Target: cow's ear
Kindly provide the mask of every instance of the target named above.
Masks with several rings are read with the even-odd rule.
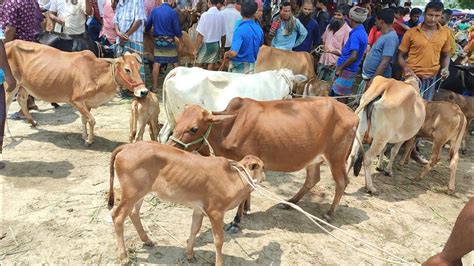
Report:
[[[135,56],[135,57],[140,64],[142,64],[143,60],[142,62],[142,58],[138,53],[134,53],[131,55]]]
[[[230,115],[214,115],[209,113],[208,117],[207,118],[208,122],[210,122],[212,124],[217,124],[222,122],[226,119],[228,119],[232,118],[236,116],[236,114]]]
[[[305,75],[297,74],[298,75],[294,75],[294,82],[295,80],[298,84],[299,83],[307,81],[307,77]]]

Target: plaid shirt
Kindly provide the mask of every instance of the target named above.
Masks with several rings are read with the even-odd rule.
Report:
[[[146,20],[144,4],[144,0],[120,0],[116,8],[116,12],[114,18],[114,24],[117,24],[120,32],[125,33],[129,30],[134,22],[139,20],[143,21],[141,25],[134,33],[129,36],[129,41],[138,42],[143,42],[144,24]]]
[[[14,39],[18,39],[28,41],[35,41],[35,35],[38,30],[38,26],[40,22],[37,16],[37,11],[39,11],[39,6],[35,0],[6,0],[2,7],[2,16],[0,16],[0,24],[3,31],[7,26],[11,26],[16,29],[16,33]]]

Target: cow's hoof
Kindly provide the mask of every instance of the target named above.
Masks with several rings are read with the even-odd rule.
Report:
[[[61,106],[59,104],[55,103],[51,103],[52,106],[56,109],[60,108]]]
[[[447,190],[447,194],[451,196],[454,196],[455,194],[455,190],[453,189],[448,188]]]
[[[375,169],[379,172],[384,172],[384,169],[380,167],[376,167]]]
[[[280,209],[286,210],[290,209],[290,206],[286,204],[280,203],[276,206]]]
[[[151,247],[155,246],[155,243],[153,241],[149,240],[149,241],[143,243],[143,246],[147,247]]]
[[[39,124],[35,121],[33,120],[28,122],[30,123],[30,124],[32,128],[36,128],[38,125]]]
[[[466,155],[467,154],[467,150],[465,149],[461,149],[461,153],[462,155]]]
[[[239,225],[233,222],[230,223],[224,226],[224,229],[227,233],[232,234],[236,234],[242,231],[241,230],[241,229]]]
[[[328,222],[328,223],[332,223],[331,222],[333,219],[332,215],[331,215],[327,213],[323,215],[324,220]]]
[[[124,257],[121,257],[120,260],[120,264],[123,265],[131,265],[131,262],[128,256]]]
[[[84,144],[86,147],[90,147],[93,143],[93,141],[86,140],[84,143]]]
[[[393,177],[393,173],[391,172],[390,172],[383,170],[383,174],[386,176]]]
[[[378,194],[377,190],[373,187],[370,188],[366,187],[366,192],[372,195],[376,195]]]

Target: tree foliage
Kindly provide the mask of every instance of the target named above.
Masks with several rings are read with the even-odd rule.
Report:
[[[457,4],[459,4],[455,7],[457,8],[466,9],[474,9],[474,1],[472,0],[456,0]]]

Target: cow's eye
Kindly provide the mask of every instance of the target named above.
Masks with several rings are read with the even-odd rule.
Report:
[[[131,74],[131,70],[129,68],[125,68],[125,72],[128,74]]]
[[[191,133],[193,134],[197,133],[198,129],[197,127],[192,127],[190,130]]]

